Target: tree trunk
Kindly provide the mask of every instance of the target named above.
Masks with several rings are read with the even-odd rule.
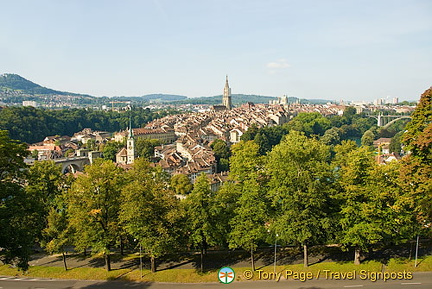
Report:
[[[109,253],[104,253],[105,261],[105,266],[107,271],[111,271],[110,253],[108,252]]]
[[[206,241],[203,242],[204,254],[207,255],[207,252],[208,246]]]
[[[151,263],[151,272],[154,273],[156,272],[156,266],[155,257],[153,256],[152,255],[150,259]]]
[[[200,254],[200,270],[202,274],[203,271],[203,261],[204,249],[201,245]]]
[[[308,267],[308,248],[306,243],[303,244],[304,258],[304,267]]]
[[[354,264],[356,265],[360,265],[360,261],[361,249],[358,247],[355,248],[354,257]]]
[[[254,251],[252,247],[251,249],[251,267],[252,271],[255,271],[255,264],[254,255]]]
[[[68,270],[66,260],[66,255],[64,251],[62,252],[63,262],[63,263],[65,271],[67,271]]]
[[[88,256],[87,255],[87,251],[86,248],[84,248],[83,253],[84,257]]]
[[[121,256],[124,256],[124,243],[123,238],[124,237],[120,236],[120,252]]]

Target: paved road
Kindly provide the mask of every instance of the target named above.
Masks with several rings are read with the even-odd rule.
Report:
[[[0,289],[98,289],[144,289],[148,288],[155,289],[165,289],[176,288],[183,289],[190,288],[194,289],[202,288],[206,289],[219,288],[244,289],[253,289],[264,288],[268,289],[275,288],[306,289],[345,289],[349,288],[372,289],[428,289],[432,288],[432,272],[414,273],[414,278],[410,280],[400,281],[379,281],[373,282],[369,281],[357,280],[341,281],[343,280],[311,280],[304,282],[290,280],[273,281],[254,281],[234,282],[230,284],[210,283],[195,284],[161,283],[141,283],[112,281],[108,282],[102,281],[57,280],[43,279],[0,277]]]

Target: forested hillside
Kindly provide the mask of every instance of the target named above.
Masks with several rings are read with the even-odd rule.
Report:
[[[4,74],[0,76],[0,92],[15,92],[23,94],[38,95],[56,94],[57,95],[71,95],[78,96],[79,94],[72,93],[59,91],[43,87],[16,74]]]
[[[99,130],[113,132],[125,129],[129,126],[129,117],[132,116],[132,127],[140,127],[152,120],[175,112],[167,110],[156,112],[140,108],[134,109],[125,113],[121,113],[114,111],[104,111],[81,109],[48,110],[29,107],[8,107],[0,110],[0,130],[8,130],[11,138],[25,142],[32,143],[42,141],[45,136],[54,135],[67,135],[71,136],[84,128],[90,128],[94,130]]]

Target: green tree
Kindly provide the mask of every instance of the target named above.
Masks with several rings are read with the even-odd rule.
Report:
[[[361,253],[369,251],[371,247],[380,244],[396,243],[413,235],[413,217],[412,213],[413,203],[411,196],[402,190],[399,181],[399,164],[395,163],[383,166],[376,164],[372,153],[365,147],[348,150],[344,149],[338,149],[336,169],[340,189],[336,197],[340,201],[339,222],[341,228],[339,235],[339,241],[345,249],[354,248],[354,264],[360,264]]]
[[[204,267],[204,254],[209,246],[216,245],[218,240],[218,234],[216,230],[213,205],[213,194],[211,190],[209,181],[206,175],[202,172],[197,178],[194,184],[194,187],[192,191],[184,201],[185,214],[187,218],[187,229],[190,243],[194,246],[198,246],[200,250],[200,270],[203,271]]]
[[[245,141],[254,140],[255,137],[258,132],[259,129],[257,125],[256,124],[252,124],[247,130],[240,138],[241,140]]]
[[[263,172],[263,163],[264,157],[259,154],[260,146],[253,141],[241,142],[233,146],[233,155],[231,158],[231,169],[229,177],[234,183],[224,186],[232,191],[233,196],[225,195],[231,198],[233,202],[232,217],[229,223],[230,227],[229,240],[229,248],[236,248],[240,247],[250,252],[251,256],[251,265],[253,271],[255,267],[254,253],[258,247],[258,243],[264,239],[266,231],[264,225],[268,218],[268,205],[265,199],[266,191],[262,188],[265,181],[262,174]]]
[[[210,146],[214,152],[217,163],[217,170],[218,172],[227,171],[229,170],[229,161],[228,161],[231,154],[230,149],[225,141],[224,141],[220,139],[216,139],[216,140],[212,142]]]
[[[74,179],[73,175],[62,177],[61,188],[61,192],[55,195],[51,203],[46,220],[46,226],[42,232],[42,240],[41,245],[50,253],[60,253],[62,254],[64,269],[68,271],[66,256],[66,246],[69,246],[73,244],[73,233],[68,221],[68,217],[67,206],[65,201],[67,197],[68,191]]]
[[[47,226],[43,231],[44,241],[42,244],[45,246],[47,251],[51,253],[61,253],[63,260],[63,265],[66,272],[68,270],[66,258],[66,246],[72,244],[70,236],[71,232],[68,224],[66,208],[62,207],[61,209],[58,204],[56,208],[52,207],[49,211],[47,218]]]
[[[346,124],[351,124],[353,120],[357,113],[356,110],[356,108],[351,106],[347,106],[349,107],[346,107],[343,113],[342,119],[343,117],[343,122]]]
[[[32,158],[35,158],[33,159],[38,160],[39,152],[37,150],[33,150],[31,153]]]
[[[111,270],[110,254],[111,250],[119,236],[121,230],[119,226],[119,217],[120,197],[121,189],[124,184],[124,172],[112,162],[98,158],[92,165],[85,167],[85,174],[78,176],[72,186],[67,199],[69,221],[76,235],[74,239],[75,245],[78,249],[84,249],[91,246],[93,251],[103,253],[107,271]]]
[[[412,120],[407,124],[405,133],[402,141],[407,145],[407,148],[411,151],[413,156],[420,159],[424,164],[432,164],[432,88],[430,88],[421,95],[420,101],[412,115]]]
[[[389,148],[390,152],[394,152],[398,154],[400,154],[402,150],[401,139],[403,135],[403,133],[405,132],[401,131],[397,133],[391,140]]]
[[[115,161],[116,159],[116,155],[123,146],[123,144],[118,142],[112,141],[105,143],[102,150],[103,154],[103,158],[108,160]]]
[[[95,139],[88,139],[84,146],[86,146],[84,147],[90,150],[93,151],[97,150],[97,146],[96,141]]]
[[[186,175],[182,174],[177,174],[171,177],[170,185],[174,190],[176,194],[185,195],[189,194],[192,190],[193,189],[193,185],[190,180]]]
[[[38,231],[41,232],[47,226],[47,217],[50,210],[54,205],[56,197],[61,194],[65,179],[61,171],[61,167],[56,165],[54,161],[36,161],[33,166],[31,166],[28,173],[26,189],[27,194],[33,201],[37,215],[34,216],[38,218]]]
[[[122,199],[120,215],[121,222],[128,233],[137,240],[150,257],[151,263],[151,271],[156,273],[156,259],[170,251],[175,247],[179,230],[177,227],[177,222],[179,218],[179,201],[175,198],[174,194],[169,188],[169,176],[159,167],[150,167],[149,163],[143,159],[136,159],[132,169],[127,172],[128,183],[122,190]]]
[[[316,135],[320,136],[324,134],[326,130],[330,128],[330,121],[319,113],[318,112],[308,113],[301,112],[289,122],[283,126],[289,131],[294,130],[304,132],[306,136]]]
[[[367,130],[363,135],[361,139],[361,144],[364,146],[372,146],[375,136],[373,132],[369,130]]]
[[[157,146],[161,145],[161,141],[160,141],[156,139],[150,139],[138,138],[135,143],[135,147],[139,157],[144,157],[142,158],[150,159],[154,154],[154,148]]]
[[[287,135],[283,141],[270,152],[266,166],[270,178],[269,185],[269,197],[272,201],[274,208],[273,222],[271,226],[274,233],[279,235],[279,239],[288,244],[292,243],[301,244],[304,250],[304,266],[308,267],[308,255],[307,251],[308,245],[313,245],[326,241],[332,226],[331,205],[331,198],[333,191],[331,184],[332,177],[329,163],[330,151],[329,147],[314,139],[310,139],[295,130]]]
[[[251,178],[243,183],[238,185],[234,188],[240,196],[235,204],[234,215],[230,222],[231,230],[229,234],[229,247],[233,249],[240,247],[250,252],[251,256],[251,266],[252,270],[255,270],[255,263],[254,254],[258,246],[259,242],[265,239],[266,230],[264,225],[268,218],[267,204],[265,201],[265,190],[264,192],[255,178],[255,180]]]
[[[33,217],[35,213],[32,199],[28,197],[23,187],[25,182],[25,168],[24,157],[28,155],[25,144],[20,143],[9,138],[8,132],[4,130],[0,132],[0,248],[0,260],[5,263],[19,265],[17,266],[25,271],[28,267],[28,263],[31,252],[37,233],[33,229],[37,224],[37,219]]]
[[[38,240],[42,247],[46,246],[46,249],[50,252],[62,252],[65,270],[67,270],[66,259],[63,246],[53,248],[58,244],[60,239],[65,243],[67,239],[63,232],[66,232],[67,224],[65,217],[65,207],[60,201],[63,191],[67,187],[66,178],[61,171],[61,167],[56,165],[53,161],[37,161],[30,168],[28,173],[26,190],[28,197],[32,199],[33,205],[35,211],[34,218],[37,219],[36,225],[32,228],[38,232]]]
[[[338,150],[338,154],[335,159],[340,161],[337,165],[338,171],[338,178],[341,189],[337,197],[341,203],[340,219],[341,230],[339,238],[342,245],[346,248],[355,247],[354,264],[360,264],[360,260],[361,250],[367,250],[369,245],[376,239],[379,234],[379,225],[373,222],[373,218],[368,213],[370,203],[366,189],[367,179],[374,164],[371,153],[366,147],[350,150]]]
[[[337,128],[333,127],[327,130],[326,130],[324,134],[320,139],[324,144],[329,145],[335,145],[340,144],[341,139],[340,138],[340,130]]]
[[[401,178],[403,181],[404,189],[410,192],[416,198],[416,208],[415,212],[421,227],[429,226],[429,231],[431,227],[432,211],[432,121],[432,88],[430,88],[422,94],[419,102],[415,110],[412,115],[412,120],[406,125],[406,131],[403,136],[401,141],[407,146],[403,149],[411,153],[403,159],[403,166],[401,170]]]

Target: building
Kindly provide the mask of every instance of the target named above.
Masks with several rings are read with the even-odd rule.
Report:
[[[134,162],[135,156],[135,145],[133,131],[131,127],[129,130],[129,135],[127,141],[127,148],[126,146],[127,152],[127,164],[131,164]]]
[[[228,80],[228,76],[226,76],[226,81],[224,89],[222,103],[226,108],[226,109],[230,110],[234,107],[232,105],[231,94],[231,89],[229,86]]]
[[[133,164],[136,156],[135,145],[135,141],[133,131],[131,127],[130,126],[128,136],[126,144],[126,148],[123,147],[116,155],[116,163],[124,165],[128,165]]]
[[[174,143],[177,138],[176,134],[174,129],[166,125],[161,125],[160,127],[156,127],[136,128],[132,129],[132,132],[135,139],[141,138],[144,139],[156,139],[160,141],[165,144]],[[129,131],[122,131],[114,134],[114,140],[118,142],[123,142],[125,138],[129,135]]]
[[[36,101],[23,101],[22,104],[22,106],[37,107],[38,105]]]

